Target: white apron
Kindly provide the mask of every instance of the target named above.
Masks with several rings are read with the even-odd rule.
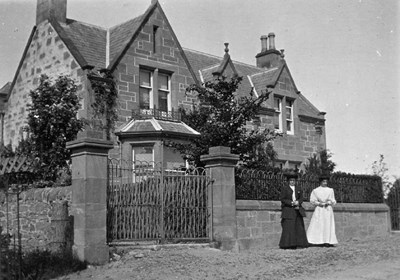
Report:
[[[316,205],[322,203],[326,203],[329,199],[334,206],[336,202],[333,189],[328,187],[322,187],[320,186],[313,190],[310,196],[310,202],[316,206],[310,222],[309,226],[307,230],[307,238],[309,243],[314,244],[336,244],[338,243],[335,232],[335,226],[334,215],[332,206],[321,207]]]

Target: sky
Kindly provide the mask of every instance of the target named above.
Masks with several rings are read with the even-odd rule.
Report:
[[[261,51],[260,37],[274,31],[276,48],[285,50],[285,58],[298,89],[321,111],[326,112],[327,149],[332,153],[332,161],[337,164],[336,171],[363,174],[371,174],[371,165],[383,154],[390,178],[400,177],[400,39],[399,35],[400,17],[400,1],[392,0],[242,0],[159,0],[162,7],[174,31],[183,47],[223,57],[225,41],[229,43],[229,52],[233,60],[255,65],[255,55]],[[31,31],[35,24],[36,0],[0,0],[0,87],[12,80]],[[67,17],[72,19],[104,27],[111,27],[143,14],[152,0],[68,0]]]

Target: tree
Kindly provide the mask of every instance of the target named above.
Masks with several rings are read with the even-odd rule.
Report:
[[[247,121],[254,119],[258,114],[263,102],[267,100],[270,92],[266,91],[261,93],[259,97],[254,97],[251,91],[249,96],[241,97],[237,96],[236,91],[242,79],[241,77],[234,77],[230,79],[221,77],[215,80],[207,82],[202,85],[191,85],[186,91],[196,93],[199,101],[192,110],[187,110],[181,109],[182,119],[185,123],[201,133],[200,137],[192,140],[189,144],[170,143],[170,146],[175,148],[188,159],[195,162],[196,166],[202,166],[200,159],[200,155],[207,154],[210,147],[217,146],[227,146],[231,148],[231,152],[240,156],[240,160],[246,165],[261,168],[271,167],[276,155],[270,142],[277,137],[277,134],[267,129],[259,130],[248,130],[245,126]]]
[[[372,174],[381,177],[382,181],[382,189],[384,197],[385,198],[387,198],[389,192],[391,187],[392,187],[392,182],[390,182],[389,175],[387,174],[388,170],[387,165],[384,161],[384,155],[380,154],[379,160],[374,161],[371,166],[372,172]]]
[[[47,75],[42,75],[40,79],[40,85],[34,90],[30,91],[31,103],[28,108],[27,126],[23,128],[27,134],[27,138],[23,140],[20,146],[20,152],[32,156],[38,160],[40,164],[39,171],[42,179],[51,180],[55,180],[59,172],[64,169],[69,170],[70,156],[70,152],[66,147],[66,143],[75,139],[78,132],[83,129],[85,122],[83,119],[78,119],[77,113],[81,106],[77,94],[77,86],[73,80],[66,76],[60,76],[53,82]]]
[[[331,174],[334,170],[336,166],[336,163],[335,163],[331,160],[332,154],[329,150],[325,149],[322,150],[318,152],[320,153],[316,153],[309,157],[307,162],[305,165],[305,173],[308,174],[313,174],[317,175],[326,174]]]

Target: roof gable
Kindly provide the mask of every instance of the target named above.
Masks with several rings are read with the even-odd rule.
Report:
[[[280,69],[275,77],[274,87],[278,86],[279,88],[296,94],[299,93],[299,92],[295,84],[294,80],[286,63],[285,61],[280,68]]]
[[[188,69],[196,83],[198,83],[198,79],[194,72],[192,67],[189,62],[167,18],[158,1],[152,1],[152,3],[143,15],[110,29],[110,63],[108,67],[112,72],[115,69],[122,58],[137,38],[141,35],[141,31],[154,13],[158,11],[157,19],[164,21],[168,31],[169,31],[173,41]]]

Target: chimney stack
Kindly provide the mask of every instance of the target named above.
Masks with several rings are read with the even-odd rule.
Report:
[[[280,51],[276,49],[275,44],[275,34],[271,32],[267,36],[265,35],[261,36],[261,48],[262,46],[261,52],[256,55],[256,63],[257,67],[271,69],[269,68],[277,67],[281,64],[281,60],[283,60],[284,55]],[[269,42],[269,46],[267,46],[267,42]]]
[[[43,22],[43,21],[48,20],[52,17],[58,21],[65,24],[66,20],[67,0],[37,0],[36,21],[36,26]]]
[[[267,45],[267,38],[269,38],[265,35],[262,35],[260,39],[261,41],[261,53],[266,52],[268,50]]]
[[[271,33],[268,34],[269,44],[269,50],[275,50],[275,34],[271,32]]]

